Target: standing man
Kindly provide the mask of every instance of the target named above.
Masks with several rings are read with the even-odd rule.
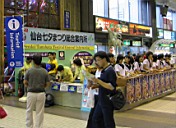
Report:
[[[99,89],[98,102],[95,108],[95,110],[92,119],[94,128],[115,128],[115,123],[113,115],[113,112],[114,108],[112,103],[109,97],[110,96],[114,94],[116,89],[116,78],[117,80],[116,74],[113,68],[109,63],[109,58],[105,52],[103,51],[98,51],[94,56],[95,63],[102,69],[101,73],[100,78],[92,78],[93,83],[97,84],[99,85]]]
[[[40,66],[41,65],[42,57],[38,55],[34,55],[33,58],[33,62],[34,66],[28,70],[27,71],[24,78],[24,84],[27,88],[27,103],[26,120],[26,127],[29,128],[33,128],[33,111],[34,107],[36,111],[36,116],[35,127],[38,128],[43,128],[44,111],[45,97],[46,99],[45,92],[45,87],[48,86],[49,86],[49,76],[47,71]]]
[[[48,64],[54,64],[55,66],[55,68],[47,73],[49,73],[49,77],[51,81],[52,80],[55,79],[57,72],[58,64],[55,53],[53,52],[49,52],[48,55],[49,59]]]

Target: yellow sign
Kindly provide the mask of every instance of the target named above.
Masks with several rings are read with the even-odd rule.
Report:
[[[64,50],[94,50],[94,46],[81,46],[67,45],[55,45],[41,44],[25,44],[24,47],[26,49],[45,49],[49,50],[47,49],[54,50],[61,50],[59,49]]]

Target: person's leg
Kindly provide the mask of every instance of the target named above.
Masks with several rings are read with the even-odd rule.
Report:
[[[36,97],[35,93],[28,92],[27,95],[27,103],[26,118],[26,127],[29,128],[33,128],[33,111],[36,101]]]
[[[105,128],[115,128],[115,124],[113,112],[114,112],[113,104],[109,101],[104,105],[102,105],[102,111],[104,119],[104,122]]]
[[[104,122],[102,121],[104,121],[103,117],[104,119],[101,107],[99,103],[98,102],[95,108],[95,110],[92,117],[92,124],[93,128],[106,128],[104,126]]]
[[[89,114],[89,118],[88,119],[86,128],[93,128],[92,123],[92,117],[94,113],[96,105],[97,105],[98,99],[98,95],[96,95],[95,94],[94,99],[95,97],[94,108],[91,108],[91,110]]]
[[[44,113],[44,107],[46,96],[47,95],[43,92],[44,93],[38,93],[37,95],[36,110],[36,116],[35,127],[38,128],[43,128]]]

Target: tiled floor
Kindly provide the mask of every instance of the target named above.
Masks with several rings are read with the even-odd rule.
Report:
[[[81,120],[72,118],[64,117],[59,116],[45,113],[44,118],[44,128],[85,128],[86,122],[85,120]],[[3,106],[6,110],[8,112],[8,116],[0,121],[0,128],[25,128],[25,109],[12,107],[10,106],[3,105]],[[126,127],[115,127],[118,128],[128,128]]]
[[[172,128],[176,128],[176,93],[167,96],[151,102],[145,104],[135,108],[134,109],[122,112],[117,112],[114,114],[117,127],[118,128]],[[85,128],[87,118],[88,118],[89,113],[80,111],[80,109],[63,107],[59,106],[52,106],[54,107],[45,108],[45,113],[44,128]],[[0,120],[0,128],[25,128],[25,103],[19,103],[17,98],[15,97],[6,97],[4,108],[6,109],[8,113],[8,117],[4,119]]]

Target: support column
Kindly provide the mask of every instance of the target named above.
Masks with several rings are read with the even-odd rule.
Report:
[[[151,20],[152,30],[152,35],[153,37],[152,42],[156,41],[157,39],[157,34],[158,36],[157,32],[157,28],[156,25],[157,27],[156,22],[156,1],[155,0],[151,0],[149,1],[150,5],[150,9],[148,9],[152,12],[150,12],[151,16]]]
[[[0,85],[3,81],[4,69],[4,0],[0,0]]]
[[[95,20],[94,22],[93,11],[93,0],[81,0],[81,31],[86,32],[94,32],[94,24]]]

